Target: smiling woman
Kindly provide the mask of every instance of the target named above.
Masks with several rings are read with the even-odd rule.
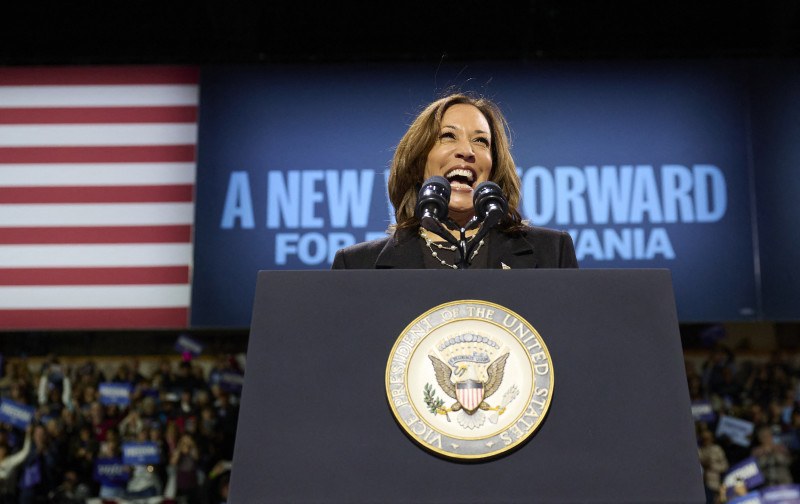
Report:
[[[388,184],[389,198],[395,209],[396,225],[389,230],[393,236],[348,247],[337,252],[333,262],[333,269],[410,268],[457,268],[456,247],[421,228],[415,212],[419,189],[423,181],[433,176],[445,177],[450,184],[449,216],[463,228],[475,215],[473,193],[480,183],[490,181],[498,185],[508,200],[508,210],[498,224],[473,248],[469,261],[473,268],[545,268],[578,267],[572,240],[568,233],[526,226],[518,210],[520,199],[520,182],[510,150],[507,132],[508,126],[498,107],[488,99],[455,94],[433,102],[419,114],[399,143],[392,162]],[[470,229],[465,236],[474,236],[478,230]]]
[[[517,209],[519,203],[520,183],[511,153],[507,132],[508,126],[498,107],[488,99],[456,94],[438,100],[427,106],[412,124],[398,145],[392,163],[389,180],[389,197],[396,210],[397,230],[417,228],[419,224],[414,213],[420,183],[432,175],[445,176],[451,183],[451,204],[459,204],[467,215],[451,215],[459,222],[459,217],[468,219],[474,212],[472,205],[472,190],[482,181],[491,180],[499,185],[509,201],[509,212],[500,227],[508,230],[520,227],[521,217]],[[459,210],[458,206],[449,210]]]
[[[492,170],[491,139],[490,127],[484,115],[474,106],[467,104],[456,104],[447,109],[443,115],[438,138],[428,154],[424,172],[424,179],[438,175],[445,177],[450,182],[451,194],[449,205],[449,215],[463,227],[475,213],[472,202],[473,190],[478,184],[489,180]]]

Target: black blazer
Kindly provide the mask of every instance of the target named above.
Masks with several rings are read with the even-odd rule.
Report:
[[[527,227],[524,231],[517,233],[502,233],[493,228],[487,236],[488,262],[490,268],[501,268],[503,264],[511,268],[577,268],[578,264],[572,240],[568,232],[536,227]],[[331,269],[380,269],[389,268],[412,269],[424,269],[423,251],[416,231],[405,230],[399,234],[397,240],[391,237],[360,243],[340,250],[336,253]]]

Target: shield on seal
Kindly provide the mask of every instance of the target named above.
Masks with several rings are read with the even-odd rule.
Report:
[[[473,380],[468,380],[456,383],[456,395],[461,405],[470,413],[477,409],[483,400],[484,394],[484,383]]]

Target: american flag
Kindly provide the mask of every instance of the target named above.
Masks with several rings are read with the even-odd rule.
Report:
[[[52,67],[48,68],[0,68],[0,330],[41,329],[187,327],[190,303],[198,97],[198,69],[182,67]]]

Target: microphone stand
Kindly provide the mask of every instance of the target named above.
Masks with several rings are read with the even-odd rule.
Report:
[[[462,228],[456,221],[449,217],[443,219],[444,225],[439,218],[439,213],[447,217],[447,203],[449,199],[449,184],[443,177],[435,176],[428,179],[420,190],[419,197],[424,203],[421,208],[419,200],[415,212],[418,217],[423,228],[435,233],[457,248],[460,258],[455,264],[457,269],[467,269],[471,264],[472,255],[488,232],[500,222],[508,210],[508,202],[501,189],[496,183],[488,181],[483,182],[476,187],[473,202],[477,214],[481,215],[480,219],[476,214]],[[467,231],[474,229],[481,226],[468,244],[466,237]],[[451,232],[444,228],[445,224],[450,230],[459,232],[459,239],[455,238]]]

